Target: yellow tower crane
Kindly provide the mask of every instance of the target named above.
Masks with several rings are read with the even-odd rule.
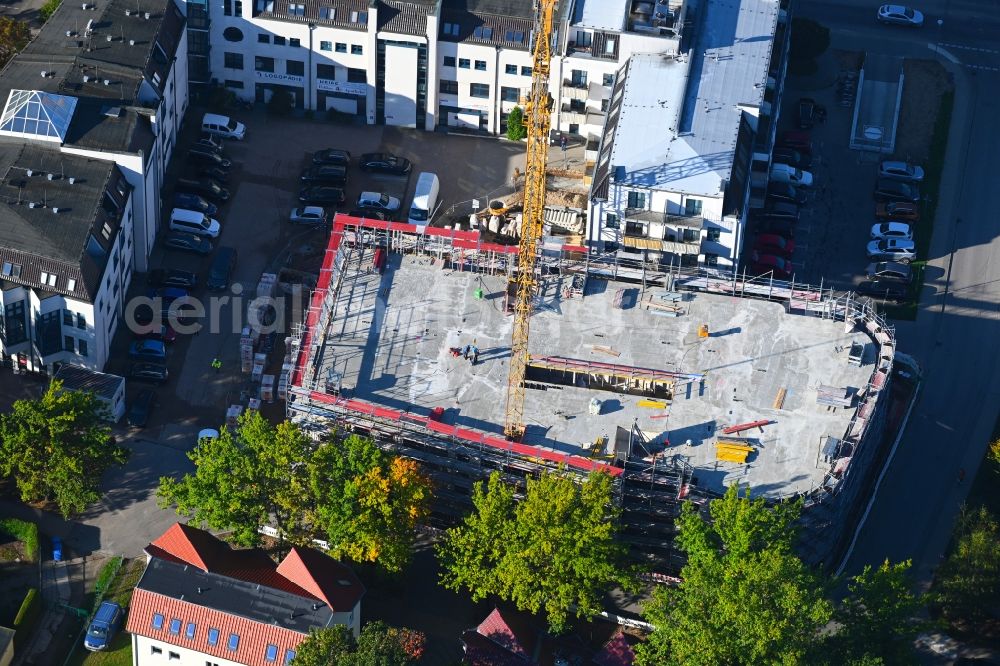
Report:
[[[546,173],[552,100],[548,90],[550,68],[553,21],[557,0],[539,0],[536,6],[535,35],[531,88],[524,116],[527,127],[527,146],[522,220],[517,273],[513,279],[517,286],[505,415],[505,436],[518,441],[524,434],[523,414],[525,397],[524,383],[529,356],[529,324],[536,287],[536,261],[537,245],[543,229],[546,192]]]

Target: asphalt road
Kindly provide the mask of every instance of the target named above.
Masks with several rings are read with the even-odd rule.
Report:
[[[927,584],[947,545],[954,520],[971,484],[959,481],[961,469],[970,481],[978,468],[1000,408],[1000,350],[996,344],[1000,314],[1000,222],[995,213],[1000,205],[1000,192],[996,186],[996,147],[1000,142],[997,120],[1000,104],[994,92],[1000,84],[1000,0],[941,0],[917,6],[927,16],[924,28],[911,30],[876,25],[873,17],[877,3],[848,1],[822,2],[806,1],[799,5],[797,15],[816,19],[832,28],[833,46],[923,59],[937,54],[955,76],[956,100],[930,257],[941,276],[925,285],[917,321],[897,324],[898,349],[915,357],[925,371],[921,393],[898,450],[882,482],[843,572],[854,574],[867,564],[912,559],[918,582]]]

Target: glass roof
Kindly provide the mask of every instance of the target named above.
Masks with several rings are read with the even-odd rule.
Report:
[[[64,142],[77,102],[77,98],[37,91],[15,90],[11,91],[0,121],[0,133],[51,141]]]

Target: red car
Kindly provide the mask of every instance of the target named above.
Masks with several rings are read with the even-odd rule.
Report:
[[[757,236],[756,240],[753,247],[754,251],[761,254],[773,254],[785,258],[791,258],[795,247],[795,242],[785,238],[778,234],[762,234]]]
[[[158,327],[151,324],[140,325],[134,332],[134,339],[139,340],[160,340],[167,344],[172,343],[176,340],[177,334],[171,326],[164,324]]]
[[[890,219],[904,221],[918,221],[920,217],[919,205],[909,202],[889,202],[876,204],[876,217],[880,219]]]
[[[753,261],[751,267],[751,272],[758,274],[772,273],[775,278],[782,279],[787,279],[791,277],[792,273],[791,263],[786,259],[770,254],[759,254],[755,252],[753,256]]]

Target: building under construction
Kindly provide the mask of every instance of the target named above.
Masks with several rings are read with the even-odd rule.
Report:
[[[832,563],[846,544],[880,458],[896,357],[894,334],[866,300],[820,288],[704,270],[670,270],[616,260],[593,261],[584,250],[546,237],[539,245],[524,408],[524,437],[515,443],[504,437],[504,405],[509,365],[513,306],[510,285],[518,248],[482,243],[478,232],[416,227],[338,215],[306,318],[292,340],[287,399],[288,416],[313,432],[335,428],[369,434],[382,446],[422,462],[436,483],[436,515],[444,521],[469,511],[471,485],[497,469],[513,482],[558,466],[582,476],[601,469],[615,477],[624,533],[636,555],[658,559],[664,572],[674,569],[670,543],[682,499],[704,502],[736,482],[767,498],[805,497],[810,560]]]

